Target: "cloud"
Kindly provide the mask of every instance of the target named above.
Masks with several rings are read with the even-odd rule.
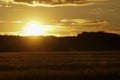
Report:
[[[0,21],[0,23],[22,23],[24,21]]]
[[[119,26],[118,28],[115,28],[115,26],[112,26],[108,21],[104,20],[99,20],[83,19],[62,19],[62,20],[51,22],[51,24],[46,24],[44,25],[48,27],[51,29],[47,31],[47,34],[57,36],[74,36],[78,34],[78,33],[87,32],[94,32],[103,31],[107,32],[120,34]],[[28,22],[23,21],[0,21],[1,29],[1,33],[4,34],[15,34],[20,35],[20,34],[22,35],[23,28],[26,26],[24,25]]]
[[[49,32],[49,34],[59,36],[74,36],[78,34],[78,33],[87,32],[96,32],[100,31],[111,32],[113,33],[114,32],[109,29],[111,28],[112,29],[114,28],[110,26],[112,25],[107,21],[103,20],[97,20],[83,19],[63,19],[57,22],[56,23],[56,24],[51,25],[54,29],[54,30]]]
[[[40,3],[51,4],[55,5],[53,4],[63,4],[70,3],[83,4],[87,2],[87,0],[13,0],[16,2],[24,2],[33,4]]]
[[[107,1],[105,0],[0,0],[0,3],[4,3],[3,2],[8,4],[9,3],[17,4],[21,4],[33,7],[38,6],[50,7],[63,6],[84,6],[93,4],[95,2]]]
[[[64,26],[68,26],[68,27],[72,26],[76,26],[89,27],[96,27],[105,26],[109,26],[110,25],[107,21],[101,20],[96,20],[82,19],[62,19],[64,20],[60,20],[57,24],[57,25]]]
[[[34,1],[36,0],[32,1],[34,0],[15,0],[14,3],[19,4],[24,4],[32,7],[39,6],[50,7],[63,6],[83,6],[93,4],[91,3],[86,0],[40,0]]]
[[[95,1],[93,2],[102,1],[109,1],[107,0],[86,0],[89,1]]]

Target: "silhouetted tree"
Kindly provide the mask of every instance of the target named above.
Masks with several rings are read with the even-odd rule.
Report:
[[[15,36],[1,35],[0,38],[0,51],[6,51],[4,52],[9,51],[69,51],[73,50],[77,51],[86,50],[120,50],[120,35],[110,33],[100,32],[83,32],[82,34],[78,34],[78,36],[74,36],[58,37],[50,36],[46,37],[42,36],[36,37],[29,37]]]

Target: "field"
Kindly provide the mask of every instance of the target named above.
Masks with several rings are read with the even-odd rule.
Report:
[[[94,51],[88,51],[78,52],[74,51],[72,52],[1,52],[0,55],[0,80],[120,80],[120,51],[98,51],[100,52]]]

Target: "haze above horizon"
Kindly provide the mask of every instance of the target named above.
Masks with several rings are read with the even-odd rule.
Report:
[[[120,10],[119,12],[120,7],[119,5],[120,1],[118,0],[28,0],[0,0],[0,32],[1,34],[24,35],[29,35],[34,36],[43,35],[47,36],[51,35],[58,36],[71,36],[76,35],[85,31],[88,32],[92,32],[103,31],[107,32],[120,34],[120,22],[119,24],[120,18]]]

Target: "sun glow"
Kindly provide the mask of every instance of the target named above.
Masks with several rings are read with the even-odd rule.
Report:
[[[47,32],[49,29],[47,26],[43,25],[38,22],[34,21],[30,22],[29,22],[24,29],[24,36],[36,36],[43,35],[47,35]]]

